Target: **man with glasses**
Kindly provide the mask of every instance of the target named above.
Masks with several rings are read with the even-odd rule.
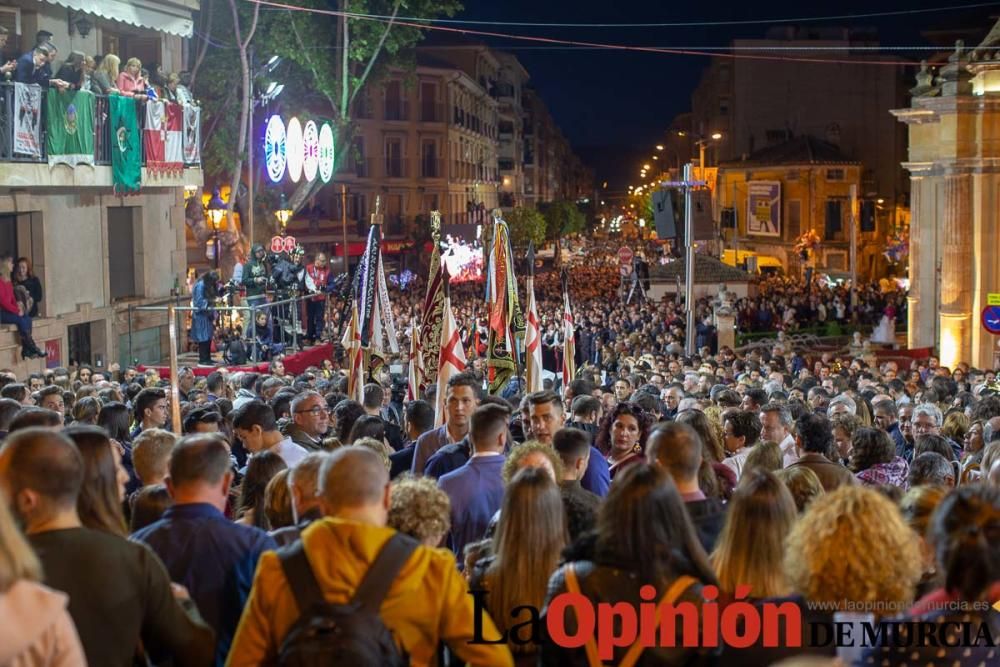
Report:
[[[330,426],[330,417],[328,407],[325,400],[317,391],[305,391],[296,396],[291,402],[291,410],[293,422],[286,431],[286,435],[296,444],[311,452],[323,450],[322,441]]]
[[[943,416],[941,410],[935,405],[928,403],[918,405],[913,411],[912,424],[913,435],[915,439],[927,435],[941,435],[940,431],[943,420]],[[962,448],[959,444],[949,438],[945,438],[948,442],[955,453],[957,459],[961,459]],[[909,455],[912,457],[912,450]]]

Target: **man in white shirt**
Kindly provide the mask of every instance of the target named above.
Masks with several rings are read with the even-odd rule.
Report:
[[[293,441],[290,437],[286,437],[277,429],[275,414],[271,407],[259,400],[253,400],[248,402],[234,412],[233,423],[234,434],[239,437],[248,451],[255,455],[263,451],[272,451],[283,459],[289,468],[292,468],[308,454],[307,450]]]
[[[736,411],[729,414],[724,421],[723,430],[723,442],[727,458],[722,462],[733,470],[739,480],[746,460],[753,446],[758,442],[762,428],[760,420],[755,412]]]
[[[799,458],[795,439],[791,432],[792,421],[790,413],[786,407],[777,403],[768,403],[761,408],[760,417],[762,428],[762,440],[778,443],[783,455],[783,467],[787,467],[796,462]]]

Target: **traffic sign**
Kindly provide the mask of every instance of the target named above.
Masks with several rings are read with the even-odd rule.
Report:
[[[292,253],[296,246],[296,239],[292,236],[283,236],[277,235],[271,238],[270,246],[272,253],[278,254],[284,252]]]
[[[618,256],[621,264],[626,265],[630,265],[633,259],[634,255],[632,249],[626,246],[621,246],[618,251]]]
[[[989,306],[984,308],[982,314],[982,323],[984,328],[990,333],[1000,336],[1000,306]]]
[[[1000,306],[1000,293],[987,293],[987,305],[992,306]]]

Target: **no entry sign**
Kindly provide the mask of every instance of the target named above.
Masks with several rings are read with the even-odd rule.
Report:
[[[634,255],[632,249],[626,246],[621,246],[618,251],[618,256],[621,264],[626,265],[630,265],[633,259]]]
[[[984,308],[982,314],[982,323],[984,328],[990,333],[996,335],[1000,335],[1000,306],[989,306]]]

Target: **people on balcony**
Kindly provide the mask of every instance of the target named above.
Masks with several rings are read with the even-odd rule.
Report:
[[[17,65],[17,61],[13,59],[0,64],[0,76],[7,78],[12,75]],[[6,47],[8,39],[8,30],[4,27],[0,25],[0,53],[1,55]]]
[[[32,321],[17,302],[14,295],[14,286],[11,280],[14,264],[14,260],[10,255],[0,256],[0,324],[14,324],[17,328],[21,341],[23,358],[27,359],[32,358],[45,357],[46,353],[38,348],[31,336],[32,328]]]
[[[120,94],[128,96],[144,96],[146,88],[146,82],[142,75],[142,66],[141,61],[137,58],[133,57],[128,60],[124,70],[120,72],[117,78],[117,87]]]
[[[118,92],[117,81],[119,77],[119,68],[120,60],[118,56],[114,54],[107,54],[101,60],[91,79],[91,88],[94,93],[102,95],[107,95]]]
[[[79,89],[81,84],[84,79],[84,65],[86,57],[82,52],[72,51],[57,72],[56,78],[69,83],[72,88]]]
[[[14,285],[25,289],[31,300],[30,306],[27,310],[27,315],[32,318],[37,318],[39,314],[39,306],[43,297],[43,292],[42,285],[39,278],[34,274],[32,264],[30,259],[26,257],[19,257],[16,262],[13,274],[13,281]]]
[[[16,82],[28,84],[35,84],[47,86],[52,76],[48,61],[48,48],[40,45],[20,57],[17,62],[14,78]]]

